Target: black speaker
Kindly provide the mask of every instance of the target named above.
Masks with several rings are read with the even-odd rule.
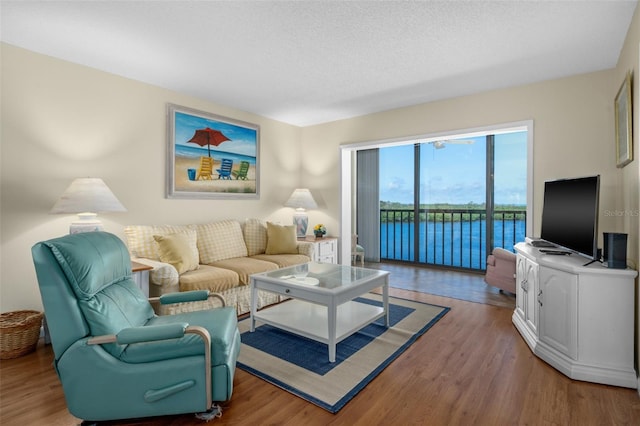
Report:
[[[603,260],[608,268],[617,269],[626,269],[627,234],[621,233],[608,233],[603,233],[604,241]]]

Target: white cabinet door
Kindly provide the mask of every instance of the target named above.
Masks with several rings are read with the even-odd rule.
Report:
[[[334,237],[326,237],[322,239],[318,239],[311,241],[314,245],[313,261],[321,263],[327,263],[338,264],[338,238]]]
[[[538,290],[538,272],[539,268],[538,264],[529,259],[526,259],[525,270],[525,286],[526,290],[525,301],[525,322],[532,332],[537,335],[539,307],[536,297]]]
[[[516,303],[515,312],[518,316],[524,323],[525,319],[526,299],[526,267],[527,259],[518,253],[516,263]]]
[[[538,290],[538,271],[539,267],[537,263],[521,254],[517,254],[516,265],[516,307],[515,312],[526,326],[530,329],[533,335],[537,335],[539,308],[536,297]]]
[[[324,263],[328,263],[337,264],[337,239],[332,239],[330,240],[322,241],[317,243],[316,246],[318,253],[318,262]]]
[[[573,359],[577,359],[577,338],[578,334],[577,325],[578,310],[577,303],[578,275],[545,267],[540,267],[539,286],[537,301],[540,307],[539,312],[539,334],[540,340],[557,350]]]

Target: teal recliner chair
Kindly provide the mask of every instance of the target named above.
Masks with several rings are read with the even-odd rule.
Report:
[[[149,302],[132,279],[130,257],[124,244],[117,236],[103,232],[90,232],[71,235],[38,243],[31,249],[55,357],[54,366],[62,384],[69,411],[75,416],[85,420],[98,421],[187,413],[201,413],[204,418],[218,414],[212,401],[225,401],[231,399],[236,361],[241,346],[235,308],[227,307],[167,316],[156,316]],[[159,303],[171,303],[205,299],[210,296],[208,290],[170,294],[159,298]]]

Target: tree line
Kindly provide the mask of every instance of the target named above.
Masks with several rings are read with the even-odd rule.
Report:
[[[453,204],[445,203],[421,204],[419,208],[419,217],[420,221],[456,222],[482,220],[486,219],[486,203],[481,203],[470,202],[466,204]],[[381,222],[413,222],[415,216],[413,204],[409,204],[396,202],[380,201],[381,218]],[[494,219],[511,220],[526,220],[526,206],[522,205],[506,204],[494,206]]]

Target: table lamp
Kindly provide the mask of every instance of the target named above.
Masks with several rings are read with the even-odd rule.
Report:
[[[304,188],[302,189],[299,188],[294,190],[290,197],[285,204],[286,207],[291,207],[296,209],[296,212],[293,217],[293,222],[296,226],[297,237],[305,237],[308,225],[308,217],[306,213],[306,209],[313,209],[318,207],[309,189]]]
[[[70,234],[83,232],[100,231],[104,229],[101,221],[97,219],[97,213],[108,212],[125,212],[126,209],[107,186],[102,179],[96,178],[76,178],[60,197],[51,209],[50,214],[63,214],[76,213],[78,216],[78,220],[70,224]]]

